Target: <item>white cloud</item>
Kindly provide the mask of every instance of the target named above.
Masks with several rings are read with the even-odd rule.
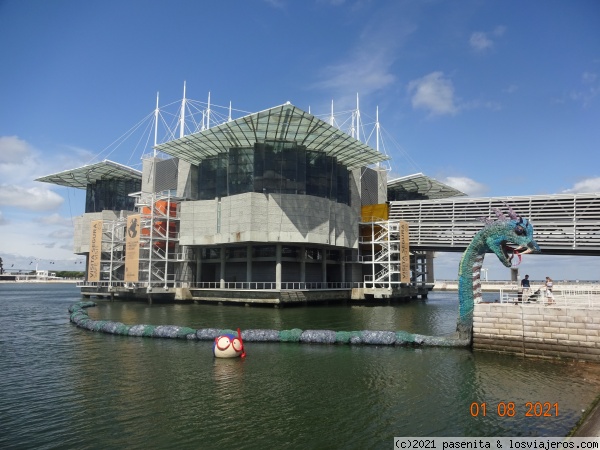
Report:
[[[73,225],[72,219],[60,216],[58,213],[54,213],[48,216],[41,217],[41,222],[48,225],[58,225],[66,227],[72,227]]]
[[[573,187],[562,191],[562,193],[568,194],[587,193],[596,193],[600,192],[600,177],[591,178],[585,179],[576,183]]]
[[[440,180],[442,182],[452,187],[461,191],[470,196],[476,197],[483,196],[487,192],[488,188],[484,185],[476,181],[466,177],[447,177]]]
[[[27,142],[20,139],[16,136],[0,136],[0,164],[4,164],[21,163],[26,158],[32,156],[32,148]]]
[[[349,108],[356,104],[356,92],[363,96],[368,96],[392,86],[397,80],[393,67],[400,54],[399,50],[404,44],[409,36],[415,32],[417,27],[406,19],[398,19],[397,4],[391,3],[364,25],[356,43],[346,54],[319,71],[318,80],[310,87],[326,91],[335,97],[336,104],[342,108]]]
[[[64,229],[60,229],[52,232],[48,235],[49,237],[57,239],[72,239],[73,237],[73,230]]]
[[[21,186],[4,184],[0,186],[0,205],[16,207],[38,211],[52,210],[60,206],[64,200],[61,196],[46,188],[38,187],[25,188]]]
[[[469,44],[471,48],[478,52],[484,52],[490,49],[494,46],[494,42],[490,37],[500,37],[506,32],[506,27],[502,26],[497,26],[491,33],[478,31],[472,33],[469,39]]]
[[[569,94],[569,98],[573,101],[582,103],[583,106],[586,107],[590,104],[592,100],[600,94],[600,83],[598,83],[598,77],[597,73],[585,71],[582,75],[581,80],[582,88],[573,91]]]
[[[596,81],[597,77],[598,77],[596,73],[588,72],[587,71],[582,74],[582,81],[585,83],[592,83]]]
[[[8,224],[9,222],[6,218],[5,219],[1,210],[0,213],[0,226]]]
[[[421,78],[411,81],[408,85],[408,91],[412,96],[411,100],[413,108],[418,109],[424,109],[429,111],[430,115],[453,115],[458,112],[458,108],[455,104],[454,91],[454,87],[452,81],[444,77],[443,72],[433,72]]]
[[[470,46],[477,51],[484,51],[489,48],[493,47],[493,42],[487,37],[486,33],[480,32],[475,32],[471,34],[469,41]]]

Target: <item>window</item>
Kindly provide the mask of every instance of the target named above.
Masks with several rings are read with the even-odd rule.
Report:
[[[342,203],[349,204],[349,172],[345,166],[337,162],[336,158],[328,156],[323,152],[311,150],[294,142],[280,141],[268,141],[255,144],[253,147],[234,147],[216,157],[206,159],[198,166],[198,199],[206,199],[248,192],[312,195],[333,200]]]

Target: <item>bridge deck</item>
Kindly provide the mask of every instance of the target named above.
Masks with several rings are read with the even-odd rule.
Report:
[[[405,220],[409,223],[411,250],[463,251],[483,225],[479,218],[484,217],[497,217],[493,208],[498,208],[506,213],[508,204],[518,214],[530,220],[534,227],[534,235],[544,254],[600,255],[600,194],[579,194],[573,195],[560,194],[554,195],[478,198],[450,198],[437,200],[415,201],[390,201],[389,219]]]

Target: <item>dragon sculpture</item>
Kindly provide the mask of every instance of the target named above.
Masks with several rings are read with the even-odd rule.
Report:
[[[458,290],[459,296],[459,315],[457,330],[461,338],[470,340],[472,327],[474,303],[481,301],[480,271],[486,253],[493,252],[506,267],[511,267],[513,258],[517,256],[520,260],[520,255],[528,253],[536,253],[541,251],[533,236],[533,226],[528,220],[517,215],[509,206],[507,218],[499,208],[493,209],[499,219],[481,218],[485,225],[474,237],[462,256],[459,266]]]
[[[459,267],[459,315],[457,327],[458,337],[428,336],[400,331],[388,331],[366,330],[358,331],[250,329],[242,332],[238,329],[239,348],[234,350],[243,353],[242,334],[244,342],[295,342],[328,344],[408,345],[465,347],[471,345],[474,303],[481,300],[480,271],[486,253],[493,252],[505,266],[511,267],[513,258],[522,254],[540,252],[539,248],[533,237],[533,227],[529,221],[517,215],[509,206],[508,218],[499,209],[495,209],[498,220],[483,218],[485,225],[474,237],[462,256]],[[79,302],[69,308],[71,322],[77,326],[88,330],[120,335],[201,340],[218,341],[225,336],[229,336],[222,348],[227,347],[236,334],[233,330],[212,328],[194,330],[196,329],[171,325],[126,325],[122,323],[104,320],[93,320],[88,316],[86,309],[97,305],[92,302]]]

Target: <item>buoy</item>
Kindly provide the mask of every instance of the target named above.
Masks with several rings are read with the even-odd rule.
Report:
[[[225,334],[217,336],[214,341],[213,350],[214,356],[218,358],[231,358],[240,357],[244,358],[246,355],[245,353],[240,328],[237,329],[238,337],[231,334]]]

